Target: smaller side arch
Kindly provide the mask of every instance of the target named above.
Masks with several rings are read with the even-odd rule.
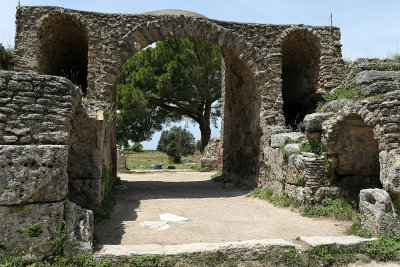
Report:
[[[380,180],[380,162],[379,155],[381,151],[379,144],[379,139],[374,132],[374,125],[368,125],[360,115],[355,112],[350,112],[331,120],[332,124],[329,130],[325,132],[325,139],[328,140],[327,145],[328,154],[330,159],[333,163],[333,167],[334,181],[344,186],[347,192],[349,197],[357,202],[360,189],[373,188],[382,188],[382,184]]]
[[[39,49],[38,54],[38,70],[39,74],[44,74],[62,76],[70,79],[73,83],[78,85],[84,93],[86,93],[87,85],[88,47],[88,36],[87,32],[79,21],[74,16],[58,13],[44,19],[39,31],[38,42]]]
[[[282,58],[282,87],[283,109],[286,125],[296,125],[302,122],[306,114],[315,112],[317,102],[323,99],[318,93],[319,81],[320,64],[321,46],[319,40],[309,31],[305,29],[297,29],[287,34],[282,40],[281,46]]]

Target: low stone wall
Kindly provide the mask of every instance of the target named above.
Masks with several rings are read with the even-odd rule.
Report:
[[[83,209],[68,201],[68,175],[67,171],[68,161],[68,143],[70,136],[70,130],[74,121],[75,113],[79,106],[81,97],[80,89],[64,78],[0,71],[0,146],[0,241],[2,245],[0,251],[0,256],[13,255],[21,255],[26,259],[31,260],[45,257],[53,254],[58,250],[63,249],[63,245],[74,243],[74,249],[83,252],[90,252],[93,220],[93,212]],[[64,244],[59,247],[51,242],[67,230],[67,237]],[[72,249],[66,246],[66,253]]]
[[[265,159],[262,177],[259,181],[259,186],[272,189],[278,193],[287,195],[303,202],[318,202],[327,197],[338,197],[343,194],[356,200],[361,189],[381,186],[390,193],[394,200],[400,203],[400,93],[400,73],[392,70],[400,69],[400,63],[393,60],[361,59],[354,62],[350,67],[350,72],[343,86],[355,90],[359,90],[359,101],[344,99],[331,101],[322,106],[321,112],[307,115],[303,121],[304,133],[290,132],[286,128],[276,127],[272,135],[270,144],[263,149]],[[319,154],[304,151],[303,146],[314,144],[314,149],[320,150]],[[341,186],[337,187],[338,182]]]

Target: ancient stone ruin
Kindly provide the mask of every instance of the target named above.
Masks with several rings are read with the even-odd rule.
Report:
[[[55,7],[22,7],[16,11],[15,72],[0,71],[0,234],[1,241],[0,256],[15,254],[25,250],[25,258],[42,258],[63,249],[66,254],[91,251],[92,243],[93,211],[111,188],[116,177],[117,159],[115,127],[116,77],[124,62],[135,53],[154,42],[177,37],[206,39],[220,46],[223,53],[223,112],[220,149],[222,173],[236,183],[271,188],[277,193],[288,195],[303,202],[318,202],[327,196],[334,197],[344,194],[358,198],[360,189],[381,187],[396,201],[400,203],[400,111],[399,72],[391,71],[400,69],[397,61],[359,60],[350,65],[348,73],[342,59],[339,28],[298,25],[281,25],[238,23],[213,20],[194,13],[170,10],[136,15],[91,13]],[[363,99],[356,101],[343,99],[326,102],[317,113],[317,103],[325,100],[328,94],[338,89],[340,85],[360,87]],[[51,242],[64,233],[68,235],[61,248]],[[28,227],[40,228],[39,235],[29,235]]]

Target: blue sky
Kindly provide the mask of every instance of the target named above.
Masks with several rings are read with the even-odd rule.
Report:
[[[205,0],[201,1],[181,0],[151,0],[145,1],[129,0],[21,0],[21,5],[50,5],[82,10],[113,13],[139,13],[163,9],[179,9],[188,10],[202,14],[210,18],[231,21],[264,23],[281,24],[303,24],[324,26],[329,24],[329,15],[333,12],[333,24],[341,28],[342,37],[341,42],[343,46],[342,51],[344,59],[351,60],[360,57],[386,57],[400,52],[400,25],[399,20],[400,0],[394,0],[277,0],[273,1],[267,0]],[[7,46],[13,46],[15,31],[15,10],[19,0],[0,0],[0,42]],[[190,123],[182,123],[182,127],[188,125],[188,129],[194,133],[197,139],[200,135],[197,126]],[[154,141],[143,143],[146,149],[155,148],[160,134],[153,137]],[[214,129],[212,136],[219,136],[218,129]]]

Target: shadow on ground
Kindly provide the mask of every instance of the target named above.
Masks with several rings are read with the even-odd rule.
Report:
[[[236,187],[225,187],[225,183],[216,182],[211,180],[191,181],[183,181],[185,182],[175,181],[151,180],[147,181],[139,176],[137,181],[127,180],[121,180],[121,183],[114,188],[115,200],[115,204],[109,218],[100,222],[95,224],[95,232],[101,244],[121,244],[122,236],[126,233],[125,227],[126,221],[134,221],[138,218],[137,210],[140,210],[140,204],[142,200],[161,199],[190,199],[213,198],[228,198],[246,195],[249,191],[245,189]],[[103,236],[103,230],[109,232],[110,239]]]

